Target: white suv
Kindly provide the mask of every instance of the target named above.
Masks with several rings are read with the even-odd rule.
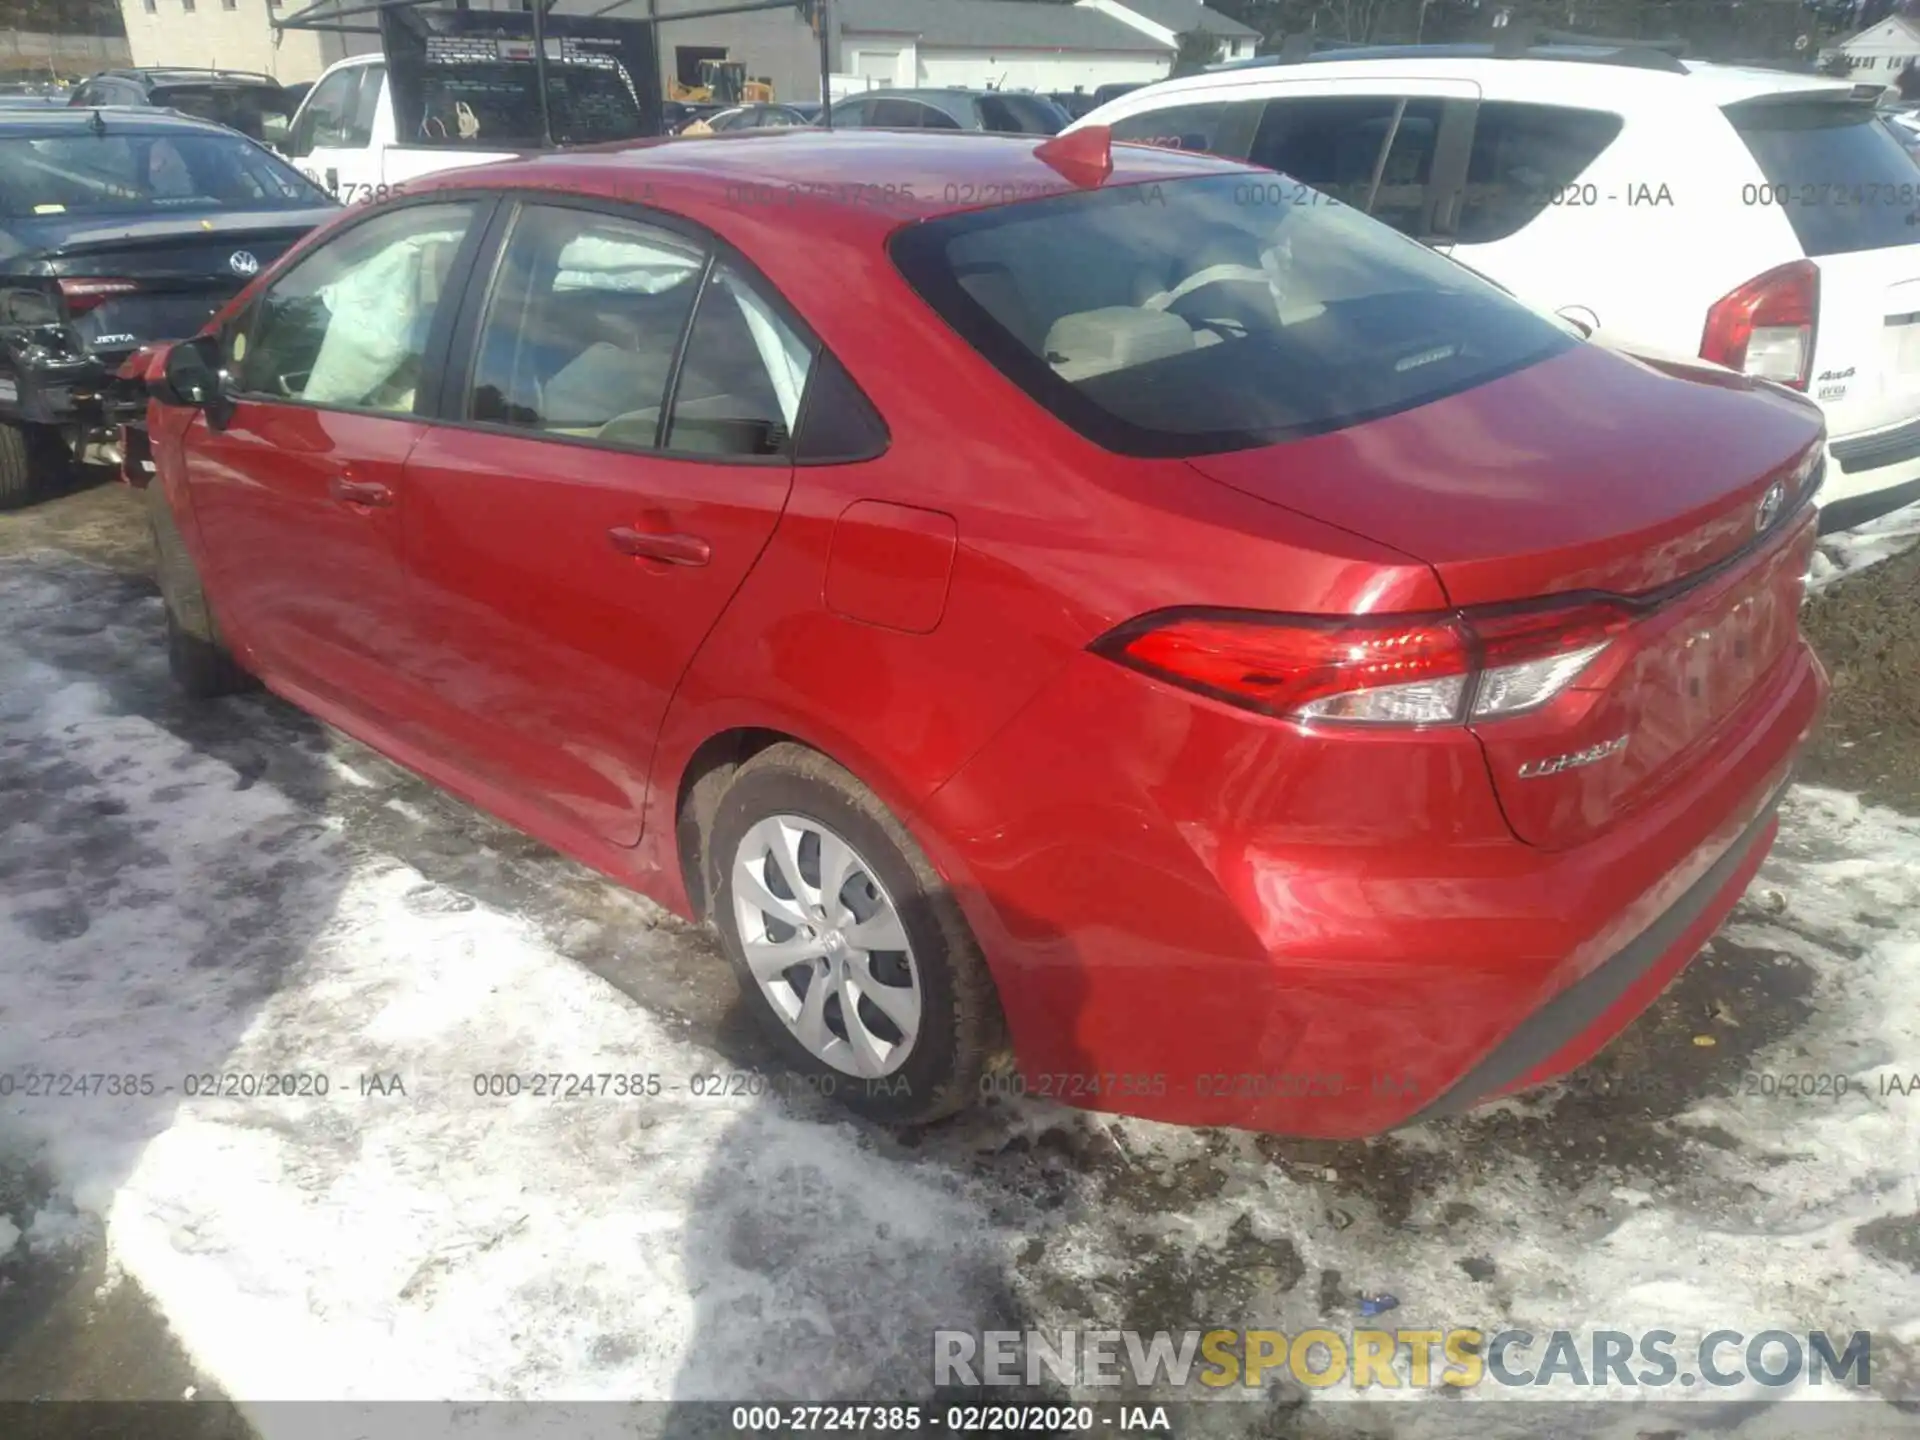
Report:
[[[1506,58],[1485,46],[1370,47],[1242,65],[1138,89],[1090,113],[1071,128],[1110,125],[1114,139],[1212,151],[1281,172],[1285,180],[1248,186],[1247,203],[1349,203],[1466,264],[1537,307],[1564,314],[1604,342],[1646,353],[1696,355],[1803,390],[1824,408],[1830,434],[1821,528],[1847,528],[1920,496],[1920,170],[1874,113],[1879,88],[1807,75],[1681,61],[1659,51],[1545,46]]]

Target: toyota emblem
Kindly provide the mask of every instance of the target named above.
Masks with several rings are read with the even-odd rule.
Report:
[[[241,250],[230,255],[228,264],[237,276],[248,277],[255,275],[260,267],[257,257],[249,251]]]
[[[1766,531],[1780,514],[1785,498],[1785,489],[1783,483],[1775,482],[1767,490],[1758,505],[1755,517],[1755,533]]]

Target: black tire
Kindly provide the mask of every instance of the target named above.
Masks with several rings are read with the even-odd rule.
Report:
[[[153,483],[145,489],[149,522],[155,553],[155,569],[165,608],[169,669],[178,687],[192,699],[212,699],[253,689],[257,683],[236,661],[222,639],[193,562],[181,538],[161,486]]]
[[[40,447],[31,443],[27,430],[15,425],[0,423],[0,510],[11,510],[25,505],[39,493],[41,487],[33,465]]]
[[[750,1009],[784,1059],[814,1087],[867,1118],[888,1125],[920,1125],[954,1114],[976,1100],[987,1063],[1001,1042],[1002,1022],[990,975],[956,902],[902,826],[868,789],[841,766],[800,745],[784,743],[765,749],[742,766],[718,804],[706,860],[714,921]],[[813,1054],[778,1015],[746,963],[734,901],[733,859],[752,826],[778,813],[795,815],[827,825],[854,848],[893,900],[912,950],[923,1003],[919,1032],[899,1069],[871,1083],[841,1071]]]

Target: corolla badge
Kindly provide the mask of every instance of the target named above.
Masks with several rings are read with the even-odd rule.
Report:
[[[1629,745],[1629,736],[1624,735],[1579,751],[1522,764],[1518,770],[1519,778],[1541,778],[1597,763],[1623,751]]]
[[[1785,501],[1786,494],[1784,484],[1776,481],[1767,490],[1760,501],[1756,511],[1754,527],[1756,533],[1766,531],[1779,516]]]
[[[249,251],[242,250],[231,253],[228,263],[232,271],[238,276],[247,277],[255,275],[260,267],[257,257]]]

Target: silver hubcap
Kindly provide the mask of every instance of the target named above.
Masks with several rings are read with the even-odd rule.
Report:
[[[894,902],[866,862],[843,837],[814,819],[778,814],[758,822],[744,836],[733,859],[731,874],[736,923],[746,962],[771,1007],[811,1054],[843,1073],[870,1079],[891,1074],[907,1060],[921,1025],[922,993],[910,944]]]

